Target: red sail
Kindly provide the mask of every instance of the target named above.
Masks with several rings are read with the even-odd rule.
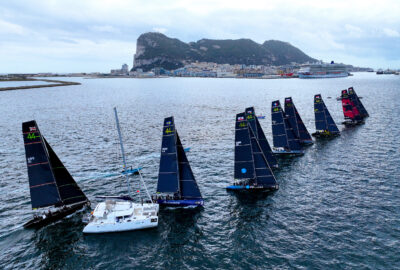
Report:
[[[342,94],[341,95],[342,99],[342,103],[343,111],[345,119],[358,120],[356,119],[360,118],[360,114],[358,110],[353,101],[350,100],[347,90],[342,90]]]

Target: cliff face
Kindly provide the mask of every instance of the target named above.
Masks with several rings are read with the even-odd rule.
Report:
[[[185,43],[177,39],[170,38],[160,33],[144,33],[138,39],[136,53],[134,57],[134,63],[133,70],[140,68],[146,71],[156,67],[162,67],[168,70],[172,70],[184,66],[184,64],[196,61],[211,62],[222,64],[270,65],[280,65],[289,64],[292,62],[302,63],[316,61],[302,52],[302,51],[286,42],[272,40],[259,44],[249,39],[227,40],[220,40],[202,39],[196,42]]]

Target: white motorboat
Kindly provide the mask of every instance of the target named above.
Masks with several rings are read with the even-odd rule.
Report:
[[[118,232],[153,228],[158,226],[158,219],[159,205],[153,202],[151,197],[143,180],[140,170],[136,171],[132,170],[127,170],[125,155],[116,107],[114,109],[117,127],[120,143],[124,167],[123,175],[126,176],[128,187],[128,196],[104,196],[100,198],[105,198],[105,201],[99,203],[91,214],[88,219],[88,224],[84,227],[83,232],[88,234]],[[146,191],[148,198],[148,202],[143,202],[143,198],[139,198],[139,202],[135,202],[131,194],[130,181],[129,176],[134,174],[134,172],[138,172],[140,177],[140,181]]]
[[[135,203],[131,201],[114,199],[106,199],[106,201],[98,204],[92,214],[88,225],[83,230],[84,233],[103,233],[116,232],[129,231],[143,229],[153,228],[158,226],[158,217],[159,205],[152,203]]]

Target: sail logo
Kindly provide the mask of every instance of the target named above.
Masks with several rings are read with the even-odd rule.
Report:
[[[37,131],[36,127],[29,127],[30,132],[36,132]]]
[[[241,141],[237,141],[236,144],[236,146],[240,146],[241,145]]]
[[[164,153],[168,150],[168,149],[169,148],[165,147],[160,150]]]
[[[27,137],[28,139],[32,140],[40,137],[38,136],[37,136],[33,133],[29,133]]]
[[[239,118],[238,116],[238,121],[242,121],[246,119],[242,116],[240,116]]]
[[[34,161],[35,157],[28,157],[27,159],[27,163],[30,164]]]
[[[167,121],[166,124],[167,125],[171,125],[172,122],[171,121]]]

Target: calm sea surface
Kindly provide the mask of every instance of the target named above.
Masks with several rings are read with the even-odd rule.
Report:
[[[290,79],[262,80],[179,78],[151,79],[92,79],[70,78],[83,85],[0,92],[0,269],[270,269],[400,269],[400,75],[357,74],[347,78],[311,80]],[[92,208],[96,205],[96,196],[122,194],[127,190],[123,177],[101,177],[122,170],[113,112],[114,105],[118,108],[129,164],[143,167],[143,175],[151,192],[155,192],[157,180],[163,118],[173,114],[184,147],[191,147],[188,157],[205,201],[204,210],[161,210],[159,228],[152,230],[93,236],[83,236],[82,212],[39,230],[25,230],[21,225],[32,217],[21,125],[22,121],[36,119],[43,134],[92,202]],[[343,135],[330,141],[318,141],[307,149],[303,157],[281,161],[281,169],[275,173],[281,189],[267,196],[252,198],[227,193],[225,187],[233,181],[234,117],[248,106],[255,106],[256,113],[268,116],[260,122],[268,139],[272,143],[270,115],[271,101],[291,96],[310,133],[314,131],[313,96],[320,92],[337,125],[343,118],[340,102],[336,101],[341,89],[354,86],[370,115],[365,124],[354,128],[345,128],[339,125]]]

